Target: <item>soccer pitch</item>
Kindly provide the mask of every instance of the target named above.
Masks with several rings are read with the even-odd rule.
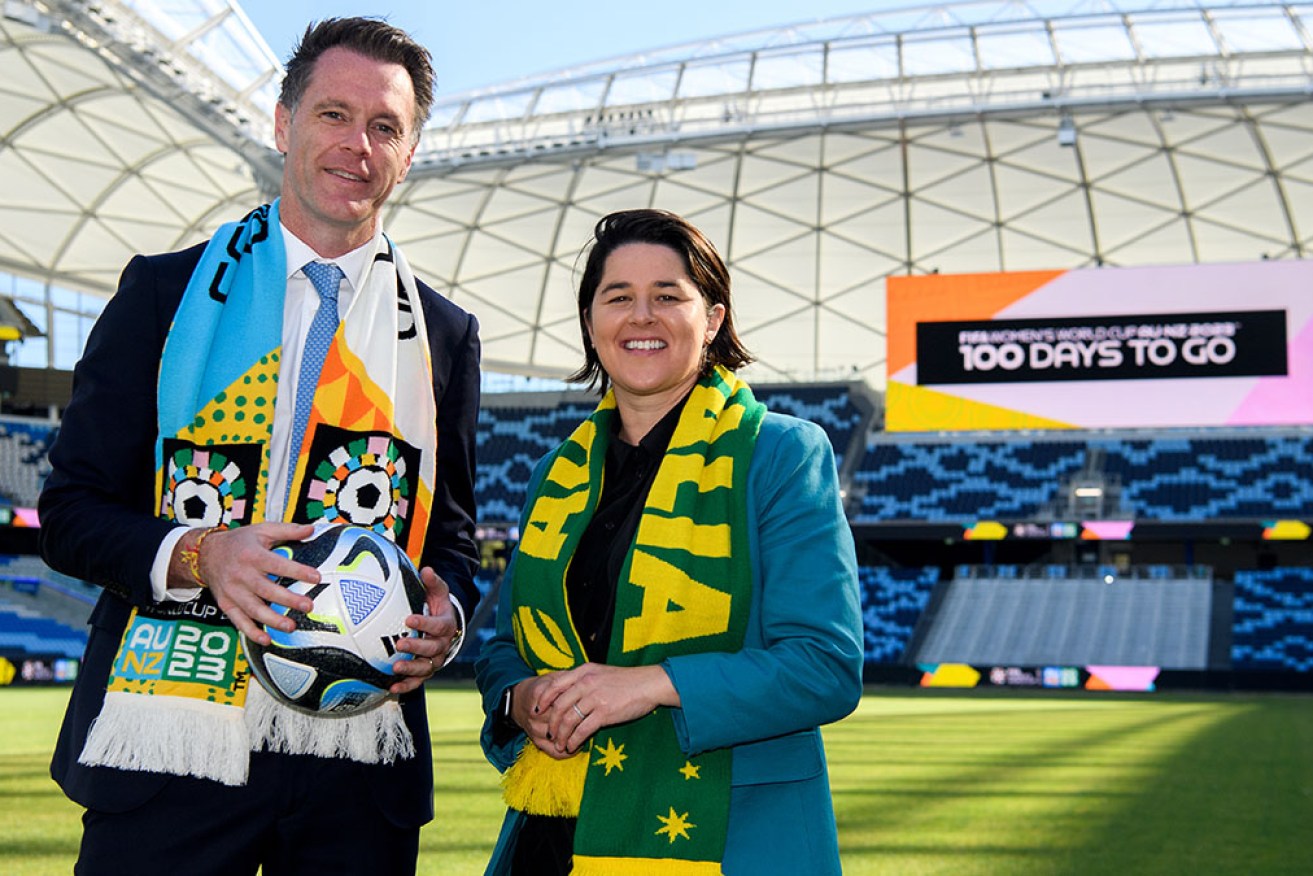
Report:
[[[1313,812],[1313,699],[1300,696],[960,692],[871,690],[853,716],[825,730],[845,874],[1307,874],[1313,872],[1310,816]],[[0,873],[21,876],[71,873],[78,843],[80,810],[62,797],[46,771],[67,692],[57,689],[0,690]],[[420,874],[481,874],[503,814],[496,774],[483,760],[476,741],[480,718],[476,693],[469,687],[436,687],[428,691],[436,767],[436,820],[421,833]]]

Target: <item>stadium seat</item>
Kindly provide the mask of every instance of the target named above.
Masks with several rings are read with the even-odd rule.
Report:
[[[939,577],[938,569],[933,567],[904,569],[879,566],[863,566],[859,569],[864,627],[865,659],[868,663],[897,664],[905,661],[907,647]]]
[[[1235,574],[1234,620],[1231,658],[1233,669],[1308,672],[1313,671],[1313,568],[1289,567],[1264,571],[1242,570]]]

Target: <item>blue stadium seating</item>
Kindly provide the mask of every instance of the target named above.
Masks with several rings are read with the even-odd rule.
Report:
[[[854,492],[862,498],[852,517],[854,523],[898,520],[949,521],[1031,518],[1055,497],[1061,480],[1081,470],[1090,450],[1102,451],[1102,473],[1120,481],[1122,508],[1135,519],[1164,521],[1236,518],[1302,517],[1313,504],[1313,437],[1271,436],[1254,438],[1104,439],[1056,441],[926,442],[868,442],[866,455],[853,477]]]
[[[5,606],[0,608],[0,650],[10,650],[32,654],[56,654],[67,657],[81,658],[88,638],[85,631],[69,627],[21,608]]]
[[[1032,517],[1054,497],[1060,480],[1081,468],[1086,449],[1081,442],[1020,441],[984,443],[870,443],[859,470],[853,474],[854,489],[862,499],[852,518],[855,523],[900,520],[933,521]]]
[[[510,523],[517,520],[526,496],[527,482],[536,462],[568,436],[595,408],[595,398],[581,394],[579,399],[566,400],[554,407],[483,407],[480,411],[477,430],[478,468],[476,479],[476,498],[480,523]],[[834,448],[838,465],[864,421],[864,416],[852,399],[846,386],[791,386],[785,387],[762,387],[756,391],[757,397],[772,410],[812,420],[825,430]]]
[[[1119,440],[1091,442],[1091,446],[1106,451],[1105,472],[1121,477],[1123,501],[1139,519],[1178,520],[1288,516],[1303,516],[1313,504],[1313,437],[1267,437],[1263,438],[1199,438],[1175,440]]]
[[[47,454],[57,429],[52,424],[0,417],[0,497],[12,504],[28,507],[34,507],[42,485],[49,470]]]
[[[897,664],[902,660],[918,621],[939,578],[938,568],[895,568],[879,566],[861,566],[859,570],[863,616],[865,661],[869,663]]]
[[[964,523],[984,519],[1033,519],[1053,503],[1062,484],[1094,459],[1109,478],[1119,482],[1123,512],[1140,520],[1179,521],[1229,519],[1306,518],[1313,505],[1313,436],[1308,433],[1123,437],[1069,435],[981,440],[968,437],[861,435],[867,418],[846,385],[762,385],[756,393],[771,409],[814,421],[827,431],[839,462],[859,463],[852,475],[850,517],[854,523],[913,521]],[[550,406],[484,407],[479,413],[477,437],[479,460],[475,486],[480,524],[516,523],[524,502],[529,475],[539,459],[563,440],[594,409],[594,398],[583,393],[556,398]],[[1233,659],[1234,668],[1313,672],[1313,568],[1237,573]],[[906,647],[939,579],[936,569],[864,567],[860,571],[867,662],[895,664],[905,659]],[[47,453],[57,428],[25,418],[0,418],[0,500],[32,507],[48,470]],[[35,620],[0,608],[0,647],[80,655],[86,639],[82,632],[48,620],[34,632]],[[460,659],[471,661],[492,629],[476,630]],[[995,577],[1033,576],[1034,571],[999,565]],[[1068,577],[1068,567],[1053,564],[1042,571],[1046,578]],[[1171,568],[1148,569],[1149,578],[1169,578]],[[480,575],[480,588],[490,587],[492,572]],[[851,456],[865,441],[859,460]]]
[[[1060,482],[1081,469],[1090,450],[1102,452],[1102,472],[1120,481],[1123,512],[1140,520],[1181,521],[1201,519],[1302,517],[1313,504],[1313,436],[1113,438],[983,441],[937,439],[920,442],[890,441],[878,434],[866,438],[865,450],[852,477],[852,491],[859,499],[851,514],[855,523],[903,520],[931,522],[1031,518],[1055,498]],[[479,452],[476,493],[480,523],[513,523],[519,516],[531,467],[593,410],[593,398],[582,394],[551,407],[484,407],[479,414],[477,440]],[[841,468],[865,421],[846,385],[761,385],[757,394],[771,409],[810,419],[827,430]],[[48,469],[47,452],[57,430],[54,425],[21,418],[0,418],[0,501],[33,507]]]
[[[1232,665],[1234,669],[1313,672],[1313,568],[1296,567],[1261,571],[1238,570],[1235,577]]]
[[[772,386],[754,387],[754,394],[769,410],[813,421],[824,429],[835,451],[836,465],[842,468],[845,455],[852,444],[853,436],[862,425],[866,415],[855,404],[846,386],[799,386],[786,387]]]
[[[485,523],[512,523],[517,521],[526,496],[528,481],[534,466],[540,458],[567,437],[575,427],[593,411],[595,404],[580,401],[565,403],[556,407],[483,407],[479,413],[476,436],[478,459],[475,487],[479,521]]]

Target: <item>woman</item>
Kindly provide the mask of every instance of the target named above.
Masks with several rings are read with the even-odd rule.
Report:
[[[502,771],[508,813],[488,871],[493,874],[721,873],[840,873],[837,837],[819,727],[853,710],[861,695],[862,636],[855,553],[839,498],[832,448],[819,426],[765,411],[733,370],[752,360],[734,332],[728,270],[705,236],[678,216],[654,209],[613,213],[598,222],[578,293],[586,362],[573,377],[606,393],[594,414],[535,468],[521,525],[522,539],[502,590],[496,634],[483,648],[476,670],[488,717],[481,740],[489,760]]]

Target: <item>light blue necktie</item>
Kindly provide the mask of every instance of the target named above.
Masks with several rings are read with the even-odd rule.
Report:
[[[339,323],[338,308],[339,283],[345,275],[337,265],[311,261],[302,268],[303,272],[311,282],[320,297],[319,306],[307,332],[300,364],[294,412],[294,420],[289,449],[290,456],[288,469],[286,505],[290,508],[294,502],[291,492],[293,478],[322,366]]]

